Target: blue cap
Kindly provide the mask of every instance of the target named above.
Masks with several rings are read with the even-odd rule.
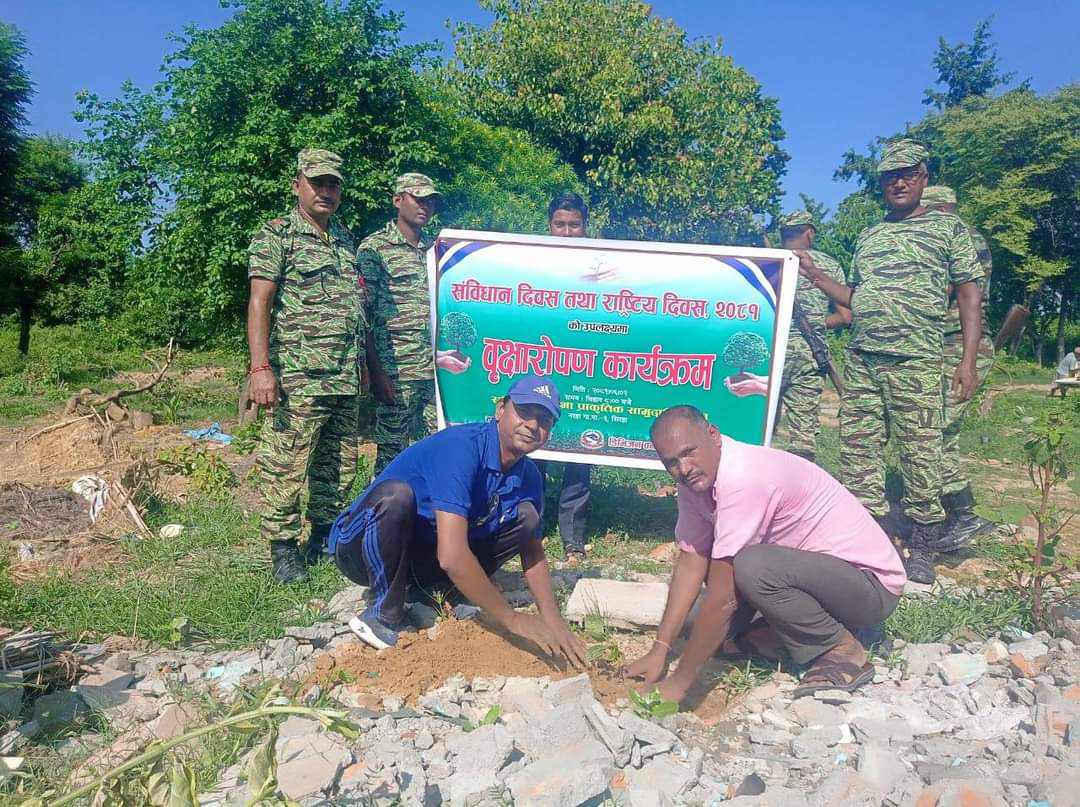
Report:
[[[509,398],[517,405],[536,404],[545,408],[556,420],[561,416],[560,395],[556,386],[550,378],[530,374],[520,378],[512,384],[508,392]]]

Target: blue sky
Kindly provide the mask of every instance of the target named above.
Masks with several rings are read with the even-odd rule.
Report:
[[[969,40],[977,21],[994,14],[993,31],[1005,68],[1031,80],[1035,91],[1047,92],[1080,78],[1075,38],[1080,26],[1080,4],[1072,0],[1032,0],[1022,3],[909,0],[905,3],[823,2],[684,0],[654,0],[654,14],[675,19],[694,38],[722,38],[724,51],[761,82],[766,93],[779,99],[791,159],[784,181],[786,210],[799,206],[798,192],[807,192],[833,206],[852,188],[832,181],[832,173],[846,148],[863,146],[878,134],[893,132],[923,116],[922,93],[934,80],[930,63],[939,35],[952,42]],[[29,113],[31,131],[78,136],[80,126],[72,119],[75,92],[86,88],[106,98],[114,96],[125,78],[146,87],[155,81],[162,58],[170,46],[165,36],[193,22],[205,27],[219,24],[229,14],[214,0],[3,0],[0,18],[19,27],[32,51],[28,66],[38,89]],[[437,3],[388,0],[386,7],[405,13],[405,41],[448,40],[446,20],[483,22],[486,17],[474,0],[442,0]]]

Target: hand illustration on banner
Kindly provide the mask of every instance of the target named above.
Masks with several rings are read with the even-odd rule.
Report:
[[[766,396],[768,391],[768,377],[744,373],[739,376],[729,376],[724,382],[727,389],[734,395],[742,398],[757,395]]]
[[[463,360],[458,357],[458,351],[438,350],[436,353],[436,366],[441,369],[445,370],[456,375],[466,372],[471,366],[471,358],[467,357]]]

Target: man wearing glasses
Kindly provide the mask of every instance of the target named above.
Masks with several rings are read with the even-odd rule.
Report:
[[[366,286],[370,327],[367,340],[367,360],[372,391],[377,401],[375,439],[378,448],[374,471],[377,476],[407,445],[434,431],[436,423],[434,408],[434,369],[430,328],[430,307],[425,254],[430,245],[423,237],[423,229],[434,214],[439,193],[430,177],[417,173],[406,173],[395,180],[393,202],[398,215],[382,229],[370,235],[361,242],[357,257],[358,268]]]
[[[943,335],[951,283],[957,301],[963,338],[962,357],[952,376],[951,393],[958,401],[968,400],[977,388],[976,358],[981,331],[981,294],[977,283],[984,275],[967,228],[956,215],[923,207],[920,197],[928,182],[928,148],[912,139],[900,139],[887,145],[878,166],[879,182],[889,211],[884,220],[859,234],[852,264],[851,287],[837,282],[816,266],[808,253],[799,251],[801,273],[836,302],[853,310],[852,332],[845,376],[846,390],[840,411],[841,481],[875,517],[890,536],[904,538],[908,546],[907,576],[917,583],[934,581],[934,557],[942,548],[944,513],[941,502],[942,433],[946,390],[942,377]],[[905,491],[903,502],[911,530],[889,518],[889,506],[885,496],[885,444],[889,432],[896,439]]]

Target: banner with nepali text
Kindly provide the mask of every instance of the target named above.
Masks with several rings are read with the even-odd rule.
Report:
[[[561,392],[563,413],[546,448],[533,454],[535,458],[646,468],[662,468],[649,439],[649,427],[658,414],[672,405],[689,404],[698,407],[725,434],[748,443],[769,444],[777,405],[797,273],[797,258],[787,250],[606,240],[443,230],[428,253],[440,427],[488,419],[515,377],[528,373],[549,376]]]

